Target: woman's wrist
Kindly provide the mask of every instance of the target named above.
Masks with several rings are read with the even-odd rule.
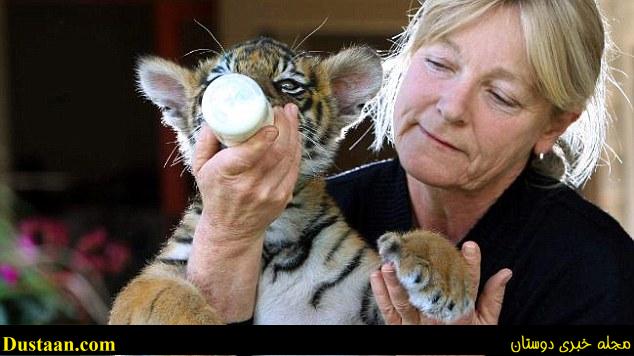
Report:
[[[232,231],[226,231],[212,227],[202,216],[196,228],[192,249],[187,268],[187,277],[201,292],[210,304],[218,312],[225,322],[232,322],[246,320],[252,317],[255,304],[257,285],[259,279],[263,240],[263,232],[253,233],[249,236]]]

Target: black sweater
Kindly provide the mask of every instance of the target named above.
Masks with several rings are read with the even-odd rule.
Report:
[[[507,267],[513,271],[513,276],[507,286],[499,324],[634,324],[634,242],[613,218],[564,185],[552,187],[553,181],[526,169],[490,208],[458,245],[470,240],[477,242],[481,249],[482,257],[480,291],[487,280],[500,269]],[[387,231],[407,231],[412,229],[412,214],[404,171],[397,160],[388,160],[364,166],[327,179],[328,191],[336,200],[350,224],[375,246],[377,238]]]

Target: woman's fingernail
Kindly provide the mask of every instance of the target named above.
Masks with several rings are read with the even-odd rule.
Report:
[[[466,242],[463,247],[464,247],[465,254],[467,254],[471,256],[475,254],[476,253],[476,249],[474,243],[470,242]]]
[[[382,267],[382,271],[388,273],[394,273],[395,271],[395,267],[393,263],[391,262],[387,262],[389,263],[385,263]]]
[[[292,116],[296,116],[297,114],[297,109],[296,105],[292,104],[293,103],[289,103],[285,105],[284,110],[288,115]]]
[[[511,270],[507,270],[506,274],[503,279],[503,284],[506,285],[512,277],[512,272]]]

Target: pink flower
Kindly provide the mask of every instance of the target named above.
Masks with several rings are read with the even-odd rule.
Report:
[[[128,247],[120,243],[108,241],[107,233],[105,229],[99,228],[81,237],[77,243],[75,251],[72,258],[72,263],[75,268],[82,269],[94,269],[102,273],[118,273],[125,267],[130,257],[130,253]]]
[[[19,224],[19,232],[20,236],[30,239],[34,245],[48,245],[67,246],[69,242],[68,230],[62,222],[53,219],[40,217],[35,217],[26,219]]]
[[[38,247],[30,236],[26,235],[20,235],[18,238],[17,245],[18,249],[21,253],[25,261],[30,264],[34,264],[37,260],[39,252],[39,248]]]
[[[6,264],[1,264],[0,267],[0,279],[1,279],[6,283],[11,286],[15,286],[17,284],[19,277],[19,271],[14,267],[10,265]]]
[[[104,246],[104,245],[107,240],[107,231],[103,228],[98,228],[86,234],[80,238],[76,245],[76,250],[84,252],[94,251]]]

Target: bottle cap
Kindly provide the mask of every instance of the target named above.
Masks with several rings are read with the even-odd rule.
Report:
[[[260,86],[248,76],[236,73],[231,73],[223,75],[212,81],[206,89],[202,99],[202,113],[205,120],[221,142],[227,146],[231,146],[245,141],[265,125],[273,124],[273,115],[271,107]]]

